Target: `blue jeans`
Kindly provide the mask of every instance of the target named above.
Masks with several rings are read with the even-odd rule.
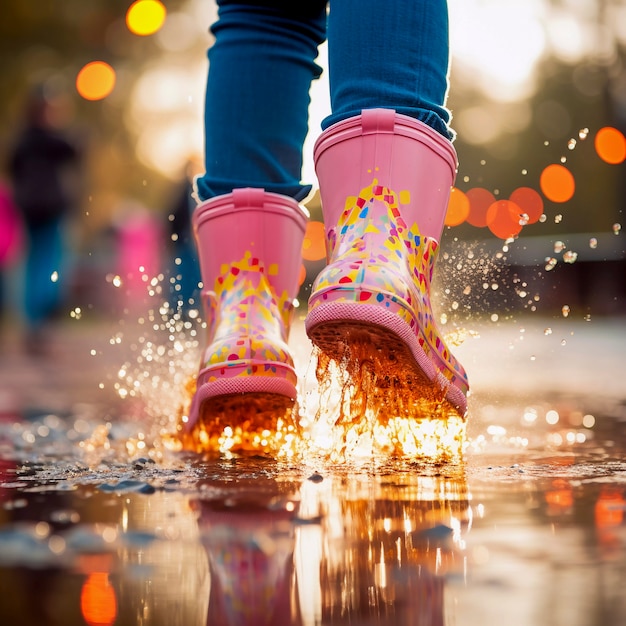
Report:
[[[389,108],[423,121],[449,139],[453,136],[447,125],[451,117],[444,106],[448,88],[448,13],[446,0],[331,0],[328,14],[325,0],[218,0],[219,18],[212,28],[216,40],[209,51],[210,68],[207,81],[205,115],[205,174],[197,180],[198,196],[203,200],[243,187],[258,187],[302,200],[312,188],[301,183],[302,148],[308,129],[309,90],[311,83],[322,72],[315,62],[318,47],[328,36],[331,115],[322,123],[323,129],[368,108]]]
[[[66,266],[65,262],[64,223],[63,217],[42,224],[34,225],[27,225],[28,245],[29,247],[25,265],[24,288],[23,300],[25,321],[29,330],[37,330],[53,317],[61,304],[66,281],[65,272]],[[59,273],[53,278],[55,272]]]

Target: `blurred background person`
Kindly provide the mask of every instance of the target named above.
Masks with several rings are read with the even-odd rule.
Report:
[[[45,86],[37,86],[28,95],[24,109],[24,123],[8,156],[8,173],[11,181],[14,201],[20,212],[25,227],[26,247],[22,290],[22,310],[26,327],[25,348],[31,355],[42,355],[46,350],[46,327],[58,311],[67,283],[67,249],[65,237],[69,219],[77,202],[79,165],[81,159],[79,149],[54,123],[52,101],[55,94],[47,94]]]

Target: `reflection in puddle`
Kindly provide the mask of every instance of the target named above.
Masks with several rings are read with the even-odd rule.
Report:
[[[410,617],[413,624],[443,624],[445,579],[465,573],[464,538],[471,515],[466,482],[461,468],[449,467],[425,476],[390,466],[374,477],[363,470],[303,473],[262,459],[241,459],[235,462],[211,461],[194,465],[194,489],[172,491],[156,472],[151,479],[152,491],[138,489],[141,479],[101,483],[101,476],[68,479],[50,482],[45,486],[22,468],[17,473],[33,488],[25,490],[26,504],[19,508],[4,507],[5,521],[0,533],[0,586],[5,594],[2,610],[3,623],[48,623],[39,610],[62,616],[66,624],[78,623],[77,608],[87,624],[193,624],[249,625],[386,624]],[[17,599],[36,584],[41,588],[39,608],[26,606]],[[56,604],[60,586],[67,609],[58,614]]]
[[[607,596],[620,597],[625,558],[626,466],[616,446],[610,453],[588,440],[575,450],[518,447],[503,438],[488,439],[485,451],[472,452],[464,464],[426,463],[402,460],[362,464],[336,464],[313,458],[289,465],[255,456],[212,459],[173,453],[154,463],[148,456],[125,460],[119,452],[87,462],[79,445],[58,455],[7,445],[11,437],[24,441],[25,423],[9,437],[3,436],[0,486],[0,624],[104,624],[261,626],[267,624],[305,626],[415,624],[422,626],[508,622],[514,626],[531,623],[582,626],[621,623],[626,609],[619,601],[597,612]],[[573,619],[551,622],[544,608],[552,602]],[[554,586],[554,571],[568,584]],[[582,584],[601,575],[602,585]]]
[[[320,525],[300,526],[297,559],[298,579],[302,586],[301,603],[307,624],[384,624],[401,623],[410,616],[413,624],[444,624],[444,582],[446,577],[464,574],[463,535],[470,515],[468,490],[462,474],[447,478],[395,473],[375,479],[358,476],[302,485],[303,505],[309,514],[320,515]]]

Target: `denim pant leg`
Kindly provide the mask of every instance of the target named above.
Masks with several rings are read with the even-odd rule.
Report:
[[[31,330],[35,330],[39,328],[52,317],[61,303],[62,295],[62,284],[64,280],[64,235],[63,231],[64,221],[60,219],[55,219],[42,225],[28,226],[29,248],[25,266],[24,289],[24,314],[27,327]],[[58,276],[52,276],[57,271]]]
[[[453,135],[448,127],[451,115],[444,107],[448,89],[449,47],[449,30],[447,0],[331,0],[328,24],[329,70],[332,114],[322,122],[323,128],[354,115],[367,108],[393,108],[398,112],[421,120],[449,139]]]
[[[279,193],[301,200],[310,192],[310,186],[301,185],[302,146],[308,130],[309,84],[322,72],[315,62],[318,45],[324,41],[326,30],[326,0],[241,0],[237,1],[219,0],[219,20],[211,27],[216,40],[209,51],[209,70],[206,92],[205,121],[205,174],[195,182],[199,199],[204,200],[243,187],[262,187],[267,191]]]
[[[308,194],[310,187],[301,185],[302,146],[307,133],[310,83],[321,71],[314,61],[326,33],[326,0],[219,0],[219,19],[212,28],[216,40],[209,52],[210,67],[207,83],[205,117],[205,151],[206,173],[196,181],[200,200],[227,193],[238,187],[257,186],[301,200]],[[449,139],[454,135],[448,126],[450,115],[445,105],[448,88],[449,47],[447,0],[331,0],[328,25],[331,105],[333,113],[323,121],[323,128],[359,113],[364,108],[391,108],[424,122]]]

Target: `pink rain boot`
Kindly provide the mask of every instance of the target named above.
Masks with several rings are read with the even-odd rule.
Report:
[[[204,287],[202,296],[207,324],[207,344],[197,378],[197,386],[185,430],[189,433],[213,404],[226,398],[239,398],[257,395],[269,396],[279,407],[293,405],[296,395],[296,375],[287,342],[301,263],[301,250],[307,218],[302,208],[291,198],[259,189],[245,188],[208,200],[195,209],[193,220]]]
[[[397,390],[397,395],[406,395],[412,389],[437,401],[445,399],[461,417],[466,414],[468,385],[465,372],[447,348],[436,326],[429,297],[434,264],[443,228],[446,209],[457,166],[456,153],[451,143],[424,123],[387,109],[373,109],[329,127],[317,141],[314,154],[326,227],[328,265],[314,282],[305,325],[310,338],[327,356],[345,362],[351,344],[372,345],[378,362],[378,381]]]

